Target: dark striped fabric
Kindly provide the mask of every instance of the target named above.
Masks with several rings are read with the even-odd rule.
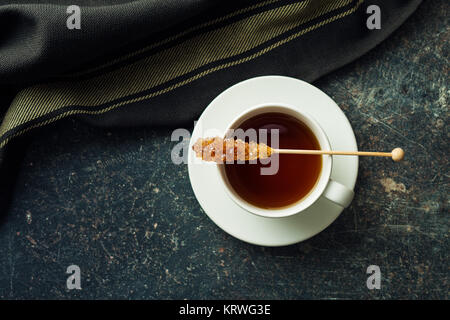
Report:
[[[1,107],[0,149],[17,136],[67,117],[78,117],[97,125],[119,126],[174,124],[194,120],[212,99],[225,88],[239,81],[255,76],[271,74],[282,74],[312,81],[324,74],[360,56],[383,40],[415,10],[421,0],[311,0],[289,1],[278,0],[256,1],[231,1],[226,4],[210,1],[160,1],[127,2],[114,5],[95,6],[95,1],[88,1],[82,8],[82,29],[69,31],[65,26],[67,4],[0,5],[0,25],[7,20],[11,24],[0,30],[1,39],[12,39],[0,43],[0,85],[15,93],[14,99]],[[382,29],[370,30],[366,27],[367,7],[372,4],[378,4],[382,11]],[[55,21],[58,16],[61,24],[48,24]],[[25,17],[31,19],[27,26]],[[52,30],[57,36],[49,36]],[[79,57],[74,57],[71,48]],[[53,60],[47,57],[59,56]],[[37,26],[35,31],[30,23]]]

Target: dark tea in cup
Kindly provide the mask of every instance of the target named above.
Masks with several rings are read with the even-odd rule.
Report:
[[[298,155],[278,154],[278,171],[273,175],[261,175],[261,168],[269,166],[271,164],[264,164],[259,160],[255,163],[241,163],[225,164],[225,174],[230,185],[243,200],[257,207],[268,209],[282,208],[295,204],[307,196],[315,187],[321,174],[322,166],[322,155]],[[296,118],[288,114],[275,112],[269,112],[256,115],[242,122],[236,129],[241,129],[245,131],[249,129],[262,130],[267,130],[267,144],[271,147],[271,130],[277,130],[279,149],[297,149],[320,150],[320,144],[311,129],[305,124]]]

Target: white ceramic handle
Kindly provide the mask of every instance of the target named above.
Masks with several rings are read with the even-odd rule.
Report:
[[[354,192],[350,189],[343,185],[335,181],[330,179],[330,180],[323,194],[324,198],[325,197],[331,201],[345,208],[349,206],[354,196]]]

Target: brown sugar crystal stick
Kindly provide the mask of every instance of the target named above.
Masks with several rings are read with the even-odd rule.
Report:
[[[370,156],[385,157],[389,157],[396,162],[401,161],[404,157],[404,151],[400,148],[396,148],[389,152],[376,152],[354,151],[335,151],[313,150],[287,149],[275,149],[261,143],[252,142],[248,143],[238,139],[224,139],[217,137],[212,138],[200,138],[192,147],[198,157],[199,157],[206,161],[214,161],[220,163],[224,162],[229,159],[232,160],[254,160],[258,158],[269,158],[273,153],[285,154],[323,155],[321,154],[332,155]]]

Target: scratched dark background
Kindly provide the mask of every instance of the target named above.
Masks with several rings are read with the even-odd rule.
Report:
[[[2,179],[10,179],[11,205],[0,210],[0,299],[70,299],[74,298],[121,299],[310,299],[449,299],[448,233],[449,227],[449,128],[449,42],[450,30],[448,1],[424,1],[420,8],[400,29],[373,51],[347,66],[314,83],[336,100],[352,123],[360,150],[388,150],[401,145],[407,152],[406,161],[399,164],[373,158],[361,159],[355,200],[328,229],[308,241],[287,247],[267,248],[246,244],[224,233],[204,214],[193,194],[185,165],[175,166],[170,159],[172,128],[142,128],[115,130],[93,128],[71,119],[38,131],[14,143],[8,160],[13,169]],[[65,268],[76,263],[81,269],[81,290],[67,290]],[[374,264],[381,266],[381,290],[368,290],[366,268]]]

